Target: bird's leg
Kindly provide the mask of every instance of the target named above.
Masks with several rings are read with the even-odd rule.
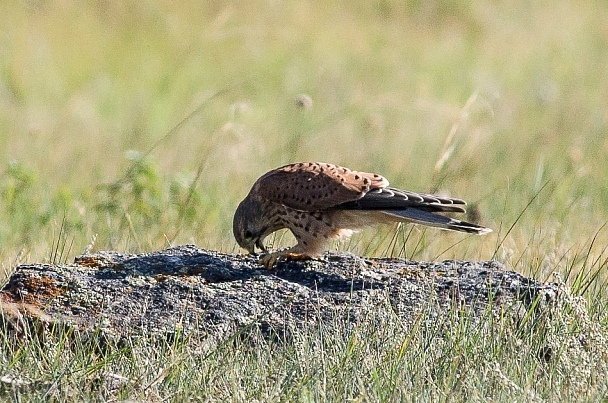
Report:
[[[271,270],[280,258],[280,252],[271,252],[261,256],[259,260],[260,264],[266,268],[267,270]]]
[[[326,245],[325,237],[319,237],[313,234],[294,232],[292,231],[296,239],[297,244],[290,248],[265,254],[260,258],[260,262],[266,269],[271,270],[276,265],[279,260],[286,261],[299,261],[313,259],[321,256]]]
[[[270,252],[260,257],[260,262],[267,270],[271,270],[278,262],[279,260],[290,261],[295,261],[308,260],[313,258],[305,253],[298,252],[295,248],[285,250],[281,251]]]

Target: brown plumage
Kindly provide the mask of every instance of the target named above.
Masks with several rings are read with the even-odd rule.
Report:
[[[354,231],[379,223],[409,222],[446,229],[477,234],[483,234],[493,231],[488,228],[458,220],[439,214],[449,212],[464,213],[466,203],[462,200],[406,191],[389,187],[389,181],[377,174],[355,171],[332,164],[312,162],[287,165],[268,172],[258,179],[247,196],[239,205],[235,213],[233,224],[234,235],[239,245],[254,255],[256,247],[266,252],[263,241],[266,236],[280,229],[288,228],[298,241],[296,245],[284,251],[269,253],[262,257],[262,263],[268,268],[272,267],[279,258],[301,258],[316,257],[323,253],[330,239],[348,236]]]

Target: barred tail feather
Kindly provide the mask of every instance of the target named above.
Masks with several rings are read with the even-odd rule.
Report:
[[[405,208],[407,209],[395,210],[383,210],[383,213],[404,222],[409,222],[445,229],[481,235],[492,232],[492,229],[475,224],[428,212],[414,208]]]

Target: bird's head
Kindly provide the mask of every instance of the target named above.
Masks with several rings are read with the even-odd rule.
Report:
[[[263,240],[268,233],[268,227],[264,222],[264,215],[260,203],[248,196],[239,205],[236,210],[233,220],[233,230],[234,236],[239,246],[245,249],[251,254],[255,255],[255,248],[257,247],[265,252],[266,250],[263,244]]]

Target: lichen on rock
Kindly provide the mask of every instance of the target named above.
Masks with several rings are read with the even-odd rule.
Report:
[[[16,317],[40,319],[47,323],[60,323],[78,330],[102,329],[109,334],[124,336],[141,334],[166,335],[178,332],[220,337],[247,326],[254,326],[266,335],[285,336],[292,329],[303,329],[323,323],[355,324],[364,320],[393,318],[410,327],[423,312],[432,317],[464,309],[476,318],[490,311],[522,315],[539,301],[547,301],[555,298],[558,287],[551,283],[543,284],[514,272],[505,270],[500,263],[492,261],[478,262],[447,261],[434,263],[388,258],[363,258],[348,254],[326,254],[323,259],[304,262],[281,262],[274,273],[264,270],[254,257],[226,254],[200,249],[193,245],[184,245],[146,254],[131,255],[114,252],[103,252],[75,257],[74,263],[65,265],[31,264],[18,266],[0,295],[5,321],[18,329]]]

